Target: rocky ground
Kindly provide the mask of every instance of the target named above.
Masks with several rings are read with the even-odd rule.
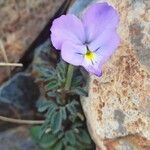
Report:
[[[120,47],[108,63],[103,67],[103,75],[100,79],[94,76],[90,76],[89,87],[89,98],[82,98],[81,102],[87,119],[87,123],[91,135],[97,146],[97,150],[150,150],[150,73],[150,50],[149,23],[150,19],[149,16],[150,5],[149,0],[128,0],[124,1],[112,0],[76,0],[75,4],[68,10],[73,13],[78,14],[83,11],[89,6],[91,2],[102,2],[107,1],[108,3],[116,8],[120,15],[120,24],[118,32],[122,39]],[[34,82],[37,76],[35,65],[48,64],[50,59],[49,55],[50,45],[49,40],[35,50],[33,60],[25,72],[16,74],[13,78],[2,85],[0,89],[0,103],[4,109],[3,105],[17,108],[21,113],[25,110],[31,110],[36,100],[39,96],[37,91],[40,90]],[[23,150],[22,145],[26,145],[26,142],[30,144],[28,149],[32,148],[38,150],[29,137],[29,135],[23,127],[10,132],[9,131],[3,132],[0,136],[0,146],[6,142],[17,134],[17,138],[20,138],[20,133],[25,133],[20,144],[22,146],[13,150]],[[15,57],[18,58],[24,53],[27,46],[25,40],[20,38],[28,31],[30,36],[30,27],[23,25],[15,32],[17,38],[17,42],[22,42],[25,44],[21,44],[24,48],[21,55]],[[20,140],[15,140],[9,144],[13,147],[12,144]],[[7,40],[5,41],[3,37],[4,45],[7,46]],[[36,92],[29,92],[31,87]],[[45,16],[47,10],[39,10],[39,11],[44,11]],[[6,150],[11,148],[5,148],[1,147],[0,148]],[[39,6],[41,7],[40,0],[35,2],[39,2]],[[60,5],[61,1],[55,1]],[[36,12],[38,9],[34,8],[36,17]],[[7,36],[12,35],[8,31]],[[30,12],[31,10],[25,9],[25,11]],[[36,29],[32,31],[35,32],[39,30]],[[26,97],[26,92],[30,94]],[[15,113],[11,109],[10,113]],[[10,90],[14,86],[14,90]],[[19,92],[15,90],[16,89],[20,90]],[[0,3],[1,7],[4,5]],[[35,37],[37,35],[32,33]],[[48,1],[44,1],[45,4]],[[50,6],[46,6],[48,9]],[[27,85],[24,87],[21,85]],[[13,102],[15,98],[15,104]],[[13,57],[11,58],[13,62]],[[27,103],[26,98],[29,103]]]

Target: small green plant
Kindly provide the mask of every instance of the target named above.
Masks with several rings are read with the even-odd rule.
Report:
[[[87,96],[87,93],[85,89],[86,82],[81,73],[79,68],[74,68],[74,71],[72,71],[72,81],[67,81],[68,76],[70,73],[68,74],[69,69],[68,64],[61,60],[56,67],[48,66],[49,67],[40,66],[36,66],[37,71],[41,74],[38,80],[44,82],[45,92],[46,90],[45,97],[40,99],[37,103],[37,107],[39,112],[43,114],[45,118],[45,121],[43,125],[33,127],[31,130],[32,135],[35,140],[43,149],[50,150],[93,150],[93,144],[86,127],[85,118],[81,106],[79,96]]]

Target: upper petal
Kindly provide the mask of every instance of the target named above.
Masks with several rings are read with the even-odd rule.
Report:
[[[75,15],[69,14],[67,15],[63,15],[60,17],[54,20],[52,26],[50,30],[51,32],[51,39],[54,47],[57,49],[61,50],[61,49],[63,42],[67,40],[77,44],[81,44],[85,41],[85,37],[83,25],[80,19],[78,19]]]
[[[63,60],[73,65],[77,66],[81,65],[84,58],[84,55],[86,52],[87,51],[85,46],[83,45],[79,45],[72,43],[74,42],[67,41],[63,43],[61,53]]]
[[[96,38],[103,30],[110,29],[115,29],[117,26],[119,21],[119,17],[115,9],[107,4],[108,3],[96,3],[98,4],[93,4],[85,13],[82,18],[82,19],[85,29],[87,39],[85,40],[88,42],[90,42]]]

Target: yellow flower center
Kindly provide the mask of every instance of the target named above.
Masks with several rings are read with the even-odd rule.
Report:
[[[89,51],[87,51],[87,53],[85,55],[85,59],[92,61],[95,57],[95,54],[93,52]]]

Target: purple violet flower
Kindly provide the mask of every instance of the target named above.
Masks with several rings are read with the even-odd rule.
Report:
[[[106,3],[96,3],[98,4],[93,4],[85,13],[80,19],[74,15],[70,14],[64,15],[54,20],[53,24],[51,28],[51,38],[53,45],[56,49],[61,50],[61,55],[64,60],[69,63],[76,66],[82,66],[89,72],[98,76],[101,76],[102,65],[105,63],[114,52],[118,46],[120,41],[120,39],[116,31],[119,21],[119,17],[116,11],[110,6]]]

